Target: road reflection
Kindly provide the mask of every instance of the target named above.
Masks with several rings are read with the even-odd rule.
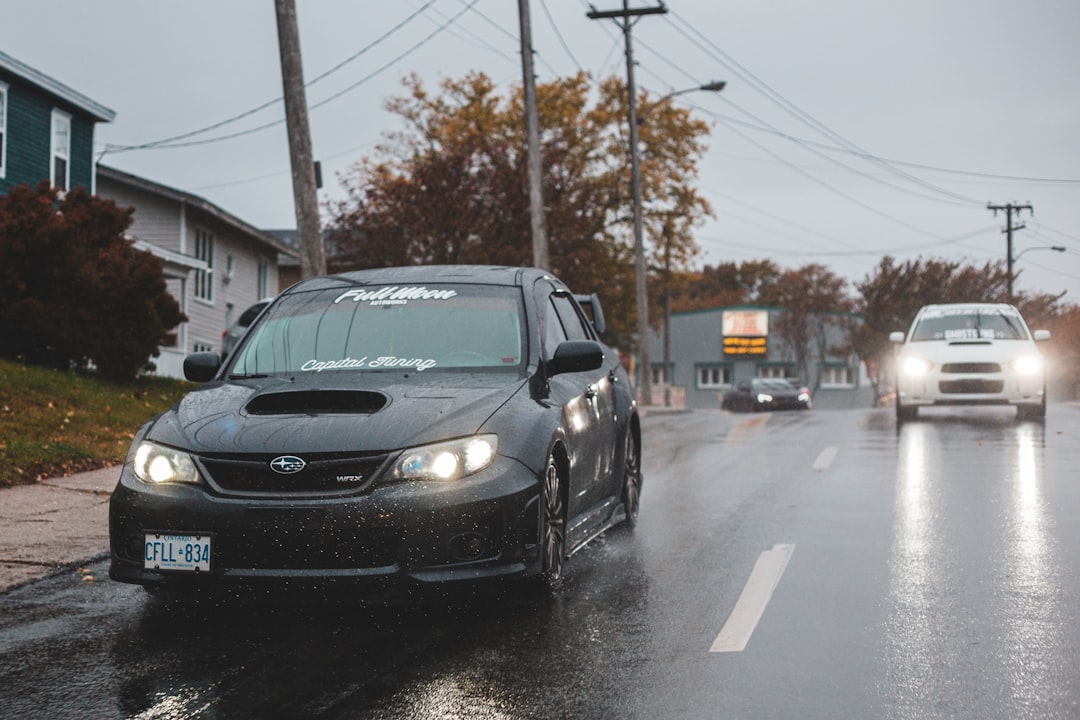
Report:
[[[577,554],[569,566],[566,591],[551,597],[524,583],[500,583],[422,592],[384,602],[340,598],[281,602],[252,597],[199,605],[147,601],[138,622],[115,640],[111,650],[114,664],[125,673],[118,692],[118,707],[125,717],[156,718],[380,717],[395,718],[489,717],[506,718],[549,717],[552,705],[565,708],[598,691],[609,697],[618,688],[598,686],[622,682],[624,675],[606,668],[608,653],[619,644],[639,641],[647,589],[633,535],[615,530]]]
[[[952,414],[904,424],[898,431],[895,508],[886,639],[887,695],[899,718],[945,717],[953,711],[941,702],[947,697],[973,707],[1007,708],[1008,717],[1037,717],[1047,704],[1046,688],[1061,688],[1061,607],[1057,561],[1043,493],[1045,430],[1043,424],[1014,421],[1010,416]]]

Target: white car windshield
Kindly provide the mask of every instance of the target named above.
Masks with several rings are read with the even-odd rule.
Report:
[[[914,328],[911,338],[911,342],[928,341],[1005,340],[1025,340],[1029,338],[1025,325],[1018,315],[1009,314],[995,309],[952,309],[924,313]]]
[[[229,371],[231,376],[320,374],[330,372],[432,372],[467,369],[472,371],[519,372],[526,358],[523,309],[519,291],[510,288],[475,285],[388,285],[329,288],[283,296],[252,330],[251,335]]]

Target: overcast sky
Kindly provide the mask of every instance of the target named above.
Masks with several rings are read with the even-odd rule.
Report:
[[[712,125],[708,154],[701,161],[701,188],[717,215],[698,232],[703,264],[771,258],[787,269],[818,261],[855,282],[870,274],[882,256],[954,259],[980,264],[1006,258],[1005,217],[986,205],[1032,204],[1014,238],[1019,290],[1065,293],[1067,302],[1080,303],[1080,5],[1076,0],[774,0],[770,2],[668,1],[668,14],[643,17],[633,29],[640,87],[657,95],[720,79],[729,83],[723,93],[689,93],[676,98]],[[144,144],[195,132],[268,104],[263,110],[186,140],[203,144],[105,153],[102,163],[199,195],[261,228],[295,227],[283,104],[276,27],[273,0],[94,0],[0,0],[0,49],[117,112],[115,121],[97,126],[97,149]],[[342,197],[337,178],[400,124],[383,109],[387,99],[401,93],[401,77],[416,72],[433,90],[440,79],[482,70],[505,88],[521,83],[517,5],[513,0],[296,0],[306,80],[329,74],[307,88],[314,152],[323,167],[322,201]],[[622,34],[611,20],[589,20],[584,0],[531,0],[534,42],[540,82],[583,70],[597,77],[625,74]],[[600,11],[621,8],[621,0],[593,0]],[[1039,248],[1067,246],[1065,254]],[[632,8],[655,4],[632,0]]]

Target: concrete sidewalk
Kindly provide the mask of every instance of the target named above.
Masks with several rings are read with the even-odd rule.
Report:
[[[121,466],[118,465],[61,478],[45,480],[35,484],[0,489],[0,593],[65,570],[73,570],[84,564],[105,558],[108,554],[108,501],[119,477]]]

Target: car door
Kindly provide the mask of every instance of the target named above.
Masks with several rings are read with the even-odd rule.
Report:
[[[558,403],[562,409],[571,465],[570,490],[568,501],[568,539],[571,547],[595,525],[604,522],[611,495],[618,495],[612,487],[614,473],[615,425],[614,393],[609,373],[610,359],[605,358],[604,366],[595,370],[561,374],[550,379],[551,401]],[[560,342],[568,340],[596,340],[586,320],[569,291],[552,286],[541,306],[545,311],[544,331],[545,357],[550,358]]]

